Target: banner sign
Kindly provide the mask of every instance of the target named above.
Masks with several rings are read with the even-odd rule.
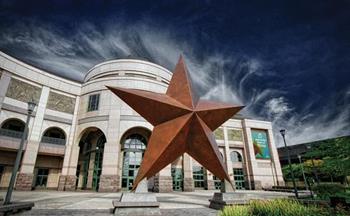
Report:
[[[256,159],[268,159],[272,158],[270,156],[269,146],[267,136],[267,132],[263,130],[252,130],[252,138],[254,150],[255,155]]]

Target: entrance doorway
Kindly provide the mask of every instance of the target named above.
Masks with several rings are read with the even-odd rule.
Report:
[[[91,189],[95,191],[99,190],[100,177],[102,172],[102,164],[103,158],[104,146],[106,142],[106,138],[104,134],[99,129],[95,128],[89,128],[83,135],[80,141],[79,146],[80,144],[80,149],[77,173],[78,181],[77,187],[82,190]]]
[[[125,191],[131,190],[141,164],[147,145],[151,132],[147,128],[136,127],[128,130],[123,136],[121,140],[122,163],[122,190],[127,190]]]
[[[131,190],[135,179],[137,175],[139,167],[140,167],[144,152],[146,148],[147,142],[146,138],[139,134],[130,134],[125,140],[122,147],[123,154],[123,158],[122,181],[122,188],[126,190]]]
[[[104,145],[106,141],[105,137],[103,136],[101,136],[98,140],[96,145],[95,154],[94,164],[93,175],[93,179],[92,186],[93,190],[98,191],[99,187],[100,178],[102,171],[102,163],[103,159]]]
[[[173,181],[173,190],[176,191],[183,191],[183,172],[182,168],[176,168],[172,167],[171,170],[172,177]]]

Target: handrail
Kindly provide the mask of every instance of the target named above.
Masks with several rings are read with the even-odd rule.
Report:
[[[47,143],[61,145],[65,145],[66,141],[65,139],[57,138],[50,137],[44,136],[43,136],[41,140],[42,143]]]
[[[18,139],[22,138],[23,134],[23,132],[19,131],[12,130],[8,129],[1,128],[0,131],[0,136],[5,136],[9,137],[18,138]]]

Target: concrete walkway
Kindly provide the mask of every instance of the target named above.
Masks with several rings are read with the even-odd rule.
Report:
[[[30,192],[15,191],[13,194],[13,201],[30,201],[35,202],[35,207],[30,211],[21,213],[18,215],[96,215],[111,215],[110,210],[112,207],[112,200],[119,199],[121,193],[107,193],[85,192],[70,192],[48,191],[28,191]],[[213,216],[218,214],[218,211],[208,208],[209,201],[215,191],[197,191],[195,192],[184,192],[162,193],[156,193],[157,199],[160,203],[161,211],[163,215],[188,215],[195,216],[208,215]],[[272,194],[281,197],[292,195],[287,193],[260,191],[237,191],[237,193],[244,193],[261,197],[271,197]],[[5,197],[5,191],[1,191],[0,196]]]

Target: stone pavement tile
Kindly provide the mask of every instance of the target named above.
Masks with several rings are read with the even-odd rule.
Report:
[[[57,216],[82,216],[86,215],[103,216],[110,216],[112,215],[110,211],[111,210],[104,209],[106,210],[79,210],[75,209],[75,210],[60,209],[56,210],[52,209],[35,209],[33,210],[20,213],[16,215],[23,216]],[[216,216],[219,212],[216,210],[204,208],[191,208],[189,209],[161,209],[161,214],[164,216],[188,216],[186,215],[195,216]]]
[[[103,216],[110,216],[112,215],[109,210],[82,210],[76,209],[72,210],[58,209],[32,209],[34,210],[22,212],[16,215],[21,216],[57,216],[82,216],[86,215]]]
[[[161,209],[161,211],[162,215],[167,216],[215,216],[219,213],[217,212],[219,211],[211,209],[207,208],[190,208],[188,209]]]
[[[95,215],[93,216],[111,215],[110,210],[112,207],[112,201],[120,197],[121,193],[98,193],[89,191],[85,192],[70,192],[48,191],[28,191],[24,192],[20,191],[14,191],[14,200],[21,201],[31,201],[35,202],[35,207],[30,211],[21,213],[18,215],[68,215]],[[218,211],[208,208],[209,200],[215,191],[197,191],[193,192],[156,193],[157,199],[160,203],[160,208],[163,215],[175,216],[184,215],[197,216],[206,215],[213,216],[218,214]],[[236,193],[240,193],[252,196],[268,197],[272,195],[289,195],[285,193],[281,193],[260,191],[236,191]],[[1,191],[0,196],[4,196],[6,191]]]
[[[63,206],[65,207],[61,207],[61,209],[108,209],[113,208],[112,201],[114,200],[110,198],[104,198],[100,197],[102,198],[95,198],[71,203],[68,205]]]

